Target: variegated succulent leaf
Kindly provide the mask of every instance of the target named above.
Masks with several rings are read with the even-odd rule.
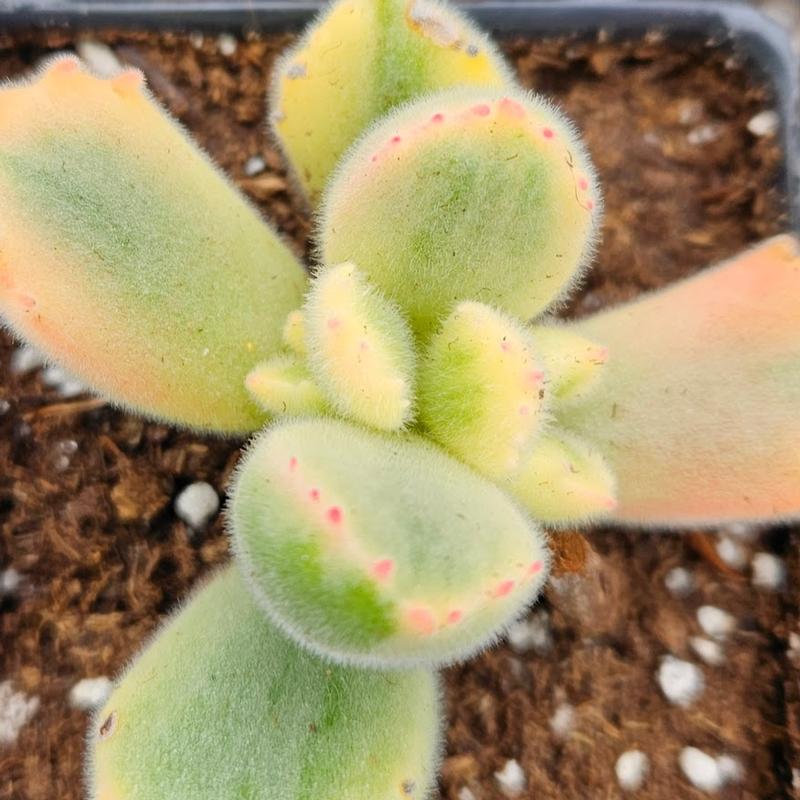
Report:
[[[571,287],[592,254],[602,205],[593,167],[572,125],[548,102],[523,92],[464,88],[445,91],[403,107],[388,115],[360,139],[337,171],[323,198],[319,237],[322,262],[329,265],[352,260],[372,283],[400,306],[419,338],[428,337],[459,301],[478,300],[525,321],[538,314]]]
[[[327,401],[303,362],[291,354],[281,354],[258,364],[247,375],[245,385],[254,399],[265,411],[274,416],[285,415],[295,416],[325,413],[329,407]]]
[[[412,333],[398,308],[370,285],[353,263],[345,263],[321,271],[312,284],[303,311],[306,344],[310,369],[332,406],[343,416],[381,430],[396,430],[405,427],[412,418],[414,410],[415,351]]]
[[[345,422],[316,419],[275,424],[257,439],[237,475],[231,508],[233,545],[240,564],[269,615],[290,635],[314,650],[340,661],[379,666],[445,663],[463,658],[497,639],[504,629],[535,598],[547,572],[548,554],[542,533],[501,490],[419,436],[370,432]]]
[[[325,9],[300,39],[278,62],[272,79],[270,124],[301,186],[315,204],[333,170],[353,141],[373,122],[398,105],[429,92],[461,84],[501,88],[513,85],[512,75],[495,45],[450,4],[433,0],[338,0]]]
[[[107,81],[90,76],[73,57],[53,61],[31,80],[0,88],[0,313],[13,330],[102,394],[119,403],[152,416],[199,428],[227,432],[253,431],[266,417],[249,396],[243,382],[250,368],[279,349],[282,323],[289,311],[299,305],[306,282],[304,270],[283,242],[146,92],[140,72],[131,69]]]
[[[534,338],[522,323],[481,303],[470,301],[458,305],[432,338],[421,361],[419,379],[420,421],[428,434],[461,460],[492,479],[502,479],[516,472],[546,423],[547,415],[546,372]]]
[[[783,235],[762,243],[724,263],[664,289],[566,326],[577,334],[607,347],[610,354],[601,382],[557,407],[558,422],[600,451],[617,479],[618,506],[611,516],[615,521],[663,526],[711,525],[740,520],[763,521],[800,518],[800,246],[795,236]]]
[[[521,467],[507,482],[508,490],[524,505],[534,518],[553,526],[599,521],[616,509],[616,478],[598,447],[552,425],[546,433],[539,437]]]
[[[225,798],[255,800],[425,800],[432,783],[440,746],[440,715],[437,678],[427,670],[382,672],[330,664],[292,642],[267,620],[251,595],[239,570],[233,565],[209,581],[159,632],[127,671],[91,725],[89,776],[91,800],[221,800]]]
[[[546,389],[556,403],[590,391],[603,376],[605,365],[609,358],[608,348],[579,335],[566,325],[557,325],[552,323],[547,325],[535,325],[530,328],[530,334],[541,357],[547,374]]]

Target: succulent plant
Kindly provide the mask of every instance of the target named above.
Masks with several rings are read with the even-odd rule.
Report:
[[[778,236],[737,257],[678,284],[575,324],[573,330],[606,346],[610,352],[605,376],[591,391],[564,402],[561,419],[578,435],[588,437],[603,454],[616,478],[618,507],[613,517],[619,522],[667,525],[711,525],[717,520],[767,521],[797,517],[800,512],[800,422],[795,411],[800,407],[800,258],[796,236]]]
[[[411,333],[398,309],[371,288],[352,264],[346,263],[320,273],[308,296],[303,314],[309,366],[331,404],[341,415],[354,417],[373,427],[386,430],[403,428],[413,414],[413,383],[415,356]]]
[[[551,312],[586,269],[599,233],[602,199],[593,168],[574,128],[550,104],[517,88],[494,48],[448,7],[419,0],[338,0],[278,67],[273,92],[275,127],[299,180],[319,209],[317,262],[310,282],[292,253],[149,97],[136,70],[101,81],[72,59],[55,60],[35,80],[0,89],[0,311],[12,329],[117,403],[158,418],[219,433],[260,431],[235,475],[228,521],[235,563],[194,596],[133,664],[93,725],[91,787],[94,800],[369,798],[423,798],[434,779],[439,731],[435,668],[491,645],[535,598],[548,574],[547,538],[564,525],[595,521],[673,527],[800,517],[800,315],[800,258],[795,237],[784,235],[661,292],[575,322],[557,321]]]

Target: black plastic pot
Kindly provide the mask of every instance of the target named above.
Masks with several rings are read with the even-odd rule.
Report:
[[[639,38],[654,30],[673,40],[699,39],[731,47],[773,91],[781,123],[780,133],[785,155],[782,179],[792,228],[800,232],[800,97],[797,65],[786,32],[762,14],[744,3],[719,0],[475,0],[460,3],[482,26],[499,36],[517,34],[537,38],[559,35],[595,36],[601,29],[614,38]],[[162,28],[173,29],[280,32],[300,29],[325,4],[324,0],[0,0],[0,28],[68,26],[77,29],[109,27],[145,29]]]

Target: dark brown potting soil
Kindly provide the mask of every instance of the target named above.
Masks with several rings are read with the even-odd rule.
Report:
[[[720,798],[793,798],[793,767],[798,766],[798,671],[788,640],[797,623],[797,529],[779,528],[742,545],[748,554],[763,549],[784,557],[790,573],[789,590],[771,593],[752,587],[746,566],[739,575],[714,556],[715,537],[602,530],[591,532],[585,574],[558,578],[547,592],[551,638],[536,651],[503,646],[446,673],[449,722],[440,797],[450,800],[495,800],[504,796],[494,774],[514,758],[525,772],[524,798],[571,800],[621,797],[613,767],[620,753],[637,747],[650,757],[650,771],[637,797],[664,800],[704,796],[687,782],[678,765],[679,752],[688,745],[740,759],[744,777],[721,791]],[[13,567],[22,578],[18,589],[0,598],[0,679],[40,705],[15,742],[0,743],[0,799],[75,800],[82,796],[82,754],[86,714],[69,706],[69,690],[81,678],[116,674],[167,612],[204,572],[228,559],[220,516],[205,533],[193,535],[173,512],[172,501],[182,486],[205,479],[223,493],[241,443],[205,438],[143,421],[84,398],[65,400],[44,385],[39,374],[13,375],[9,364],[15,345],[5,335],[0,342],[0,398],[9,404],[0,421],[0,571]],[[580,315],[682,277],[786,226],[775,176],[782,156],[774,138],[751,136],[746,123],[773,101],[731,54],[702,44],[673,46],[654,37],[636,44],[509,41],[505,46],[526,85],[554,96],[582,128],[604,184],[607,213],[597,265],[566,312]],[[289,37],[243,40],[232,57],[220,55],[215,38],[105,33],[96,37],[111,44],[121,59],[144,69],[152,88],[259,206],[305,252],[310,227],[265,130],[265,86],[272,62]],[[0,77],[16,77],[49,52],[75,44],[67,32],[0,34]],[[669,653],[702,665],[706,689],[689,709],[671,705],[654,677],[662,657]],[[689,637],[700,633],[695,610],[707,603],[733,614],[738,626],[723,645],[725,660],[721,666],[704,666],[690,648]],[[694,575],[695,591],[680,599],[665,589],[664,575],[678,564]],[[256,177],[245,177],[244,164],[251,155],[263,155],[268,169]],[[565,563],[582,562],[580,539],[573,538]]]

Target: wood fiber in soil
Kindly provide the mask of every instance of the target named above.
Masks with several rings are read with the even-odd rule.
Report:
[[[791,575],[787,592],[770,594],[700,558],[690,536],[594,530],[585,577],[559,577],[549,589],[544,603],[551,615],[553,646],[547,653],[515,653],[506,645],[446,673],[449,721],[440,797],[455,800],[466,787],[480,800],[503,797],[492,774],[514,757],[527,773],[526,798],[620,798],[613,767],[620,753],[635,746],[650,755],[651,771],[638,797],[662,800],[704,796],[688,784],[676,764],[681,747],[691,745],[740,758],[745,780],[718,795],[727,798],[791,798],[798,729],[797,669],[786,646],[797,625],[797,529],[770,530],[749,546],[785,556]],[[175,494],[193,480],[208,480],[222,493],[237,459],[239,442],[218,441],[144,422],[107,406],[79,413],[80,403],[68,407],[35,373],[17,377],[9,368],[14,343],[4,335],[0,341],[0,398],[11,404],[0,420],[0,569],[12,567],[23,576],[20,592],[0,598],[0,680],[40,700],[40,707],[14,744],[0,745],[0,799],[75,800],[82,796],[81,755],[87,716],[68,707],[69,688],[81,678],[117,673],[166,613],[201,575],[228,558],[221,517],[204,534],[192,536],[171,510]],[[525,85],[554,96],[583,129],[604,185],[607,213],[597,264],[566,312],[580,315],[680,278],[786,226],[780,196],[773,187],[781,153],[772,138],[756,139],[745,129],[748,120],[772,101],[730,54],[701,46],[672,46],[653,39],[636,44],[506,41],[505,46]],[[96,36],[112,45],[122,60],[145,69],[152,88],[302,253],[308,250],[309,222],[264,129],[266,80],[274,59],[290,38],[248,38],[231,58],[219,55],[213,36],[200,43],[183,35],[111,33]],[[667,652],[696,662],[687,639],[699,633],[695,611],[708,602],[735,615],[739,628],[725,644],[726,663],[719,667],[702,666],[707,688],[689,710],[669,705],[653,677]],[[67,32],[0,35],[0,77],[14,77],[50,52],[75,44]],[[675,599],[664,587],[664,574],[678,564],[694,573],[697,589],[686,599]],[[549,720],[564,702],[575,709],[568,732],[555,734]],[[267,159],[266,173],[246,179],[243,164],[254,153]]]

